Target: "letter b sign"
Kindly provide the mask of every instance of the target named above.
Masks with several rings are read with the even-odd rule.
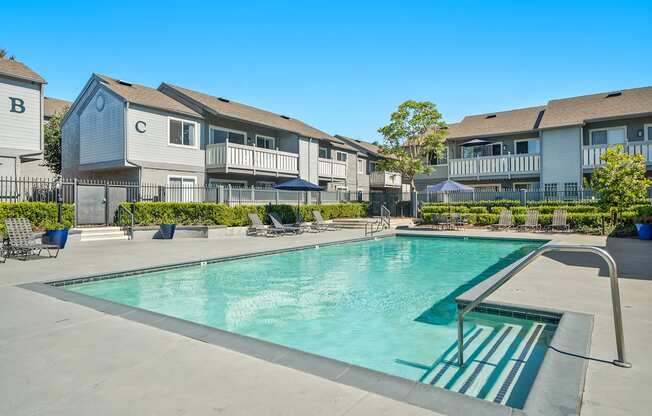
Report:
[[[8,97],[11,102],[11,107],[10,112],[19,113],[24,113],[26,109],[25,110],[24,100],[14,97]]]

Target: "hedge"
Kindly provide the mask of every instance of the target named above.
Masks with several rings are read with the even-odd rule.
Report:
[[[455,206],[478,207],[483,207],[487,208],[496,207],[507,207],[520,206],[522,205],[520,200],[509,200],[505,199],[503,200],[475,201],[454,202],[448,203],[442,202],[426,203],[422,204],[422,208],[430,206],[449,206],[447,205]]]
[[[57,224],[58,209],[56,203],[30,202],[26,202],[8,203],[0,202],[0,233],[5,233],[5,218],[16,218],[23,217],[29,219],[33,227],[37,230],[43,230]],[[74,204],[63,204],[63,213],[62,224],[67,227],[72,227],[74,220]]]
[[[540,206],[530,206],[512,207],[511,210],[513,214],[525,214],[529,210],[535,210],[542,214],[553,214],[555,210],[561,209],[565,210],[569,213],[592,213],[599,212],[598,206],[593,205],[544,205]],[[499,214],[504,208],[500,207],[495,207],[491,209],[491,213]]]
[[[134,221],[136,225],[156,225],[164,223],[174,223],[180,225],[213,225],[242,226],[250,224],[248,213],[257,213],[263,221],[267,220],[267,213],[276,212],[286,224],[295,221],[296,206],[288,205],[240,205],[232,207],[224,204],[208,203],[181,203],[159,202],[122,203],[122,205],[134,214]],[[302,216],[305,221],[314,221],[312,211],[316,210],[321,212],[324,219],[363,217],[367,215],[368,207],[366,203],[343,203],[345,204],[321,205],[301,205],[300,210]],[[121,225],[126,225],[130,223],[130,217],[121,210],[116,222]]]

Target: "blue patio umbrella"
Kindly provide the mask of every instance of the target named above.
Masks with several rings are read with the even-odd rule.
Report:
[[[306,192],[313,191],[320,191],[323,189],[321,187],[308,181],[298,178],[296,178],[273,186],[274,189],[294,191],[302,191]],[[300,192],[297,195],[297,223],[299,220],[299,214],[300,196]]]
[[[426,188],[426,192],[430,193],[439,192],[462,191],[473,191],[472,187],[459,183],[449,179],[433,185],[428,185]]]

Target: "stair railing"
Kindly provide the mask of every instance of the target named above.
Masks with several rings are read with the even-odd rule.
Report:
[[[118,213],[122,212],[122,211],[126,213],[129,216],[130,220],[130,226],[127,226],[127,235],[129,240],[133,240],[133,233],[135,222],[134,218],[134,214],[128,209],[122,205],[118,205]]]
[[[555,251],[560,252],[584,252],[596,254],[602,258],[608,265],[611,291],[611,298],[614,318],[615,334],[618,358],[612,361],[614,365],[625,368],[631,368],[632,365],[625,359],[625,351],[623,327],[618,280],[617,264],[611,255],[605,250],[597,247],[586,245],[546,244],[531,252],[493,284],[463,308],[458,310],[458,364],[461,368],[464,364],[463,352],[464,348],[464,317],[484,300],[498,289],[538,257],[546,253]]]
[[[391,224],[391,212],[387,209],[385,205],[381,205],[381,216],[377,221],[365,223],[365,236],[372,235],[377,232],[381,231],[385,229],[389,229]]]

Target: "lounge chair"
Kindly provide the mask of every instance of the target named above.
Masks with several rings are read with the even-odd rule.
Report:
[[[490,227],[492,229],[501,229],[505,230],[511,228],[513,224],[513,218],[512,214],[510,210],[505,209],[501,211],[498,224],[495,224]]]
[[[526,213],[525,222],[519,229],[526,230],[540,230],[539,217],[539,211],[533,210],[528,210]]]
[[[267,214],[272,222],[272,226],[271,229],[281,233],[290,234],[301,234],[304,230],[300,227],[293,225],[287,225],[282,223],[276,213]]]
[[[325,231],[313,223],[310,223],[306,222],[300,213],[297,213],[296,221],[294,225],[295,226],[300,228],[305,231],[310,232],[318,232]]]
[[[314,225],[320,230],[332,231],[336,231],[340,228],[331,223],[327,223],[323,218],[320,212],[315,210],[314,212],[313,210],[313,215],[315,219],[315,223]]]
[[[6,218],[5,221],[7,236],[7,256],[12,255],[16,255],[23,260],[27,260],[31,255],[35,253],[39,256],[44,249],[48,252],[48,256],[56,258],[60,250],[59,245],[38,243],[34,241],[34,236],[32,226],[29,220],[25,218]],[[55,252],[53,257],[51,250]]]
[[[455,230],[465,225],[465,222],[460,213],[452,213],[450,217],[450,222],[453,230],[454,229]]]
[[[554,211],[551,224],[549,228],[552,231],[558,230],[563,231],[570,231],[570,227],[567,223],[567,210],[559,209]]]

